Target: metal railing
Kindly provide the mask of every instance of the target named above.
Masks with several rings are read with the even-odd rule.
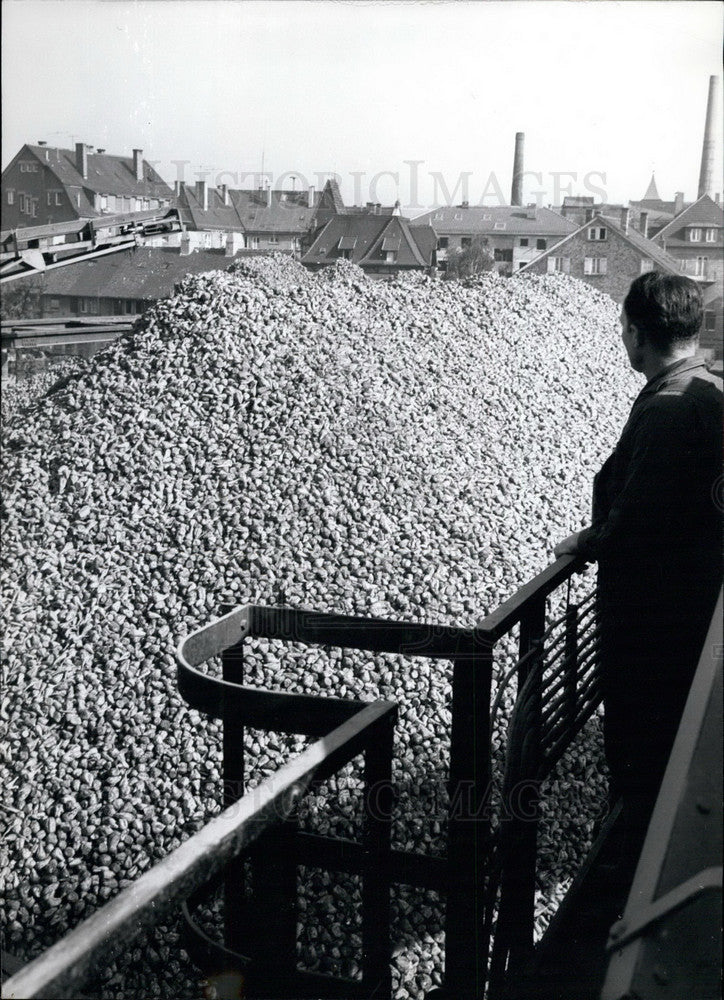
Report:
[[[585,563],[567,555],[550,565],[473,629],[331,614],[287,607],[239,606],[188,637],[178,649],[178,684],[183,697],[196,709],[223,719],[224,813],[101,911],[10,981],[18,996],[69,996],[94,964],[116,954],[145,923],[158,920],[163,911],[188,899],[189,949],[204,969],[241,969],[249,996],[390,996],[390,883],[395,882],[438,890],[445,898],[445,995],[482,998],[490,971],[492,992],[533,948],[537,797],[536,782],[550,770],[598,703],[593,600],[568,608],[563,618],[546,625],[548,601]],[[259,637],[453,662],[447,859],[390,849],[391,802],[369,809],[370,788],[391,795],[392,730],[396,707],[260,690],[244,686],[244,642]],[[301,864],[362,875],[363,980],[349,980],[302,972],[296,968],[296,870]],[[366,819],[362,843],[299,831],[292,819],[294,798],[365,750]],[[517,677],[519,697],[510,728],[504,796],[524,786],[526,797],[494,836],[490,813],[492,792],[491,703],[494,654],[498,643],[519,627]],[[246,726],[323,739],[253,791],[253,800],[245,795],[244,737]],[[272,921],[249,949],[254,919],[239,889],[243,881],[242,852],[274,824],[251,854],[252,884],[272,893],[277,905],[263,907]],[[194,910],[224,881],[224,942],[214,942],[194,922]],[[197,669],[207,660],[221,655],[221,678]],[[491,936],[495,912],[498,916],[491,964]],[[256,806],[262,788],[264,803]]]
[[[195,704],[209,708],[215,696],[235,728],[237,712],[246,722],[261,726],[278,719],[285,727],[305,718],[312,722],[307,728],[321,738],[242,798],[231,796],[224,811],[119,895],[3,984],[3,996],[18,998],[75,998],[93,970],[123,952],[138,935],[220,876],[233,880],[240,858],[258,841],[283,845],[299,801],[306,793],[364,751],[366,788],[378,785],[374,809],[368,809],[364,845],[369,869],[389,848],[391,810],[379,807],[380,788],[390,787],[392,739],[396,708],[392,703],[380,701],[368,704],[253,691],[224,682],[214,697],[209,683],[195,684],[193,670],[185,673],[185,690]],[[365,896],[364,983],[384,987],[389,977],[390,959],[386,929],[389,925],[389,891],[383,863],[368,882]],[[287,918],[284,927],[266,928],[283,936],[272,936],[277,973],[288,963],[291,926]],[[246,959],[228,950],[223,965],[242,971],[240,981],[247,985]],[[232,893],[226,918],[233,943],[238,897]],[[207,639],[219,631],[212,626],[204,632]]]

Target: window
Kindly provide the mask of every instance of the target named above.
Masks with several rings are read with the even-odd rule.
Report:
[[[695,277],[706,277],[708,268],[708,257],[703,256],[701,257],[697,257],[696,262]]]
[[[438,249],[447,249],[449,245],[449,237],[440,237],[438,240]]]
[[[50,298],[49,303],[49,307],[52,309],[56,309],[60,308],[60,298]]]
[[[470,237],[461,237],[461,248],[465,249],[470,247],[472,238]]]
[[[108,211],[108,197],[105,195],[100,195],[100,211]]]
[[[385,260],[388,263],[395,263],[397,259],[397,251],[386,251],[386,255]]]
[[[710,310],[706,310],[704,316],[704,329],[709,332],[712,332],[716,330],[716,317],[714,312]]]
[[[438,221],[442,221],[443,219],[443,213],[441,212],[436,212],[434,216],[434,220]]]
[[[640,265],[640,273],[642,274],[654,270],[654,263],[652,259],[648,258],[642,258]]]
[[[55,194],[55,205],[57,206],[61,206],[63,200],[62,196],[62,192],[58,191]]]
[[[584,275],[607,275],[607,258],[596,258],[586,257],[584,260]]]
[[[497,230],[505,230],[507,225],[505,222],[495,222],[494,225],[494,229]]]
[[[27,201],[29,210],[29,214],[34,218],[38,217],[37,216],[37,212],[39,201],[39,199],[34,199],[28,198]]]
[[[519,242],[520,247],[528,247],[529,245],[529,239],[526,237],[520,239],[520,244]]]
[[[269,243],[274,245],[278,244],[279,241],[277,236],[272,234],[269,238]]]
[[[21,162],[20,167],[20,172],[30,173],[34,173],[38,171],[38,165],[35,163]]]
[[[589,227],[588,232],[588,241],[602,241],[607,239],[607,231],[606,227],[593,226],[595,227]]]
[[[457,221],[461,221],[463,217],[462,212],[458,212],[454,214],[454,219]]]
[[[697,242],[701,241],[702,233],[702,229],[699,227],[692,227],[689,231],[689,240],[692,242]]]
[[[549,257],[547,261],[547,269],[548,273],[570,273],[570,257],[563,257],[557,256],[555,257]]]
[[[705,231],[705,241],[711,243],[716,242],[716,229],[712,228],[707,228]]]
[[[7,202],[9,205],[13,205],[15,201],[15,194],[14,190],[7,190]]]
[[[255,236],[251,237],[247,237],[248,246],[252,249],[258,249],[259,245],[259,238]]]
[[[512,249],[508,249],[494,248],[494,260],[497,262],[512,262],[513,257],[513,253]]]
[[[47,191],[47,206],[51,206],[53,202],[53,195],[51,191]]]
[[[547,240],[539,237],[536,241],[536,250],[543,250],[547,249]]]

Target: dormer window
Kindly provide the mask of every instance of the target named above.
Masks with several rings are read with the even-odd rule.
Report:
[[[715,228],[707,228],[705,231],[705,241],[711,243],[716,242],[716,236],[717,232]]]
[[[436,212],[434,215],[434,220],[437,221],[442,221],[444,217],[442,212]]]
[[[699,227],[692,227],[689,231],[689,240],[692,242],[700,242],[702,237],[702,229]]]
[[[456,212],[454,216],[455,221],[462,221],[463,217],[462,213],[460,212]]]
[[[356,246],[357,241],[357,237],[353,236],[344,236],[340,238],[337,245],[341,258],[350,259],[352,253]]]
[[[507,222],[495,222],[494,227],[495,230],[505,230],[507,226]]]

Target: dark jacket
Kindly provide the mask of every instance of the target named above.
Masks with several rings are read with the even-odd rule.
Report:
[[[713,603],[721,581],[722,563],[722,380],[709,372],[700,358],[689,358],[671,365],[648,382],[635,401],[616,448],[594,479],[592,525],[578,542],[582,555],[599,562],[599,586],[602,598],[645,607],[690,607],[702,598]]]

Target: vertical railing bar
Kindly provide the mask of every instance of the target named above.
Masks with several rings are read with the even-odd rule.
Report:
[[[576,710],[578,651],[578,604],[571,604],[566,613],[566,648],[565,689],[566,715],[571,722],[575,718]]]
[[[546,599],[544,595],[530,605],[520,623],[519,646],[520,668],[518,678],[518,700],[527,683],[525,720],[527,724],[524,742],[517,749],[517,760],[513,767],[518,769],[522,783],[506,785],[501,822],[501,853],[503,868],[498,917],[490,966],[489,996],[493,999],[502,996],[507,978],[513,970],[522,968],[532,955],[534,941],[538,798],[536,775],[540,755],[542,682],[541,673],[542,643],[545,630]],[[538,656],[528,655],[537,648]]]
[[[227,808],[243,796],[244,790],[244,726],[238,722],[231,706],[223,705],[223,807]],[[243,919],[245,866],[244,859],[240,857],[232,861],[227,867],[224,885],[224,912],[225,944],[228,949],[237,952],[243,951],[244,931]],[[244,684],[243,640],[222,651],[222,675],[224,680],[237,684]],[[226,614],[233,610],[234,605],[222,605],[221,614]]]
[[[468,654],[453,661],[452,700],[452,719],[450,757],[448,847],[449,873],[445,927],[445,992],[455,996],[482,997],[487,971],[489,945],[485,907],[485,881],[490,872],[492,844],[488,803],[491,788],[490,735],[490,711],[493,653],[494,644],[489,635],[478,630],[475,648]]]
[[[365,811],[363,838],[364,862],[362,892],[363,976],[371,995],[382,1000],[391,996],[392,989],[391,970],[391,885],[390,858],[393,808],[392,763],[395,716],[391,715],[365,751],[364,783]]]

